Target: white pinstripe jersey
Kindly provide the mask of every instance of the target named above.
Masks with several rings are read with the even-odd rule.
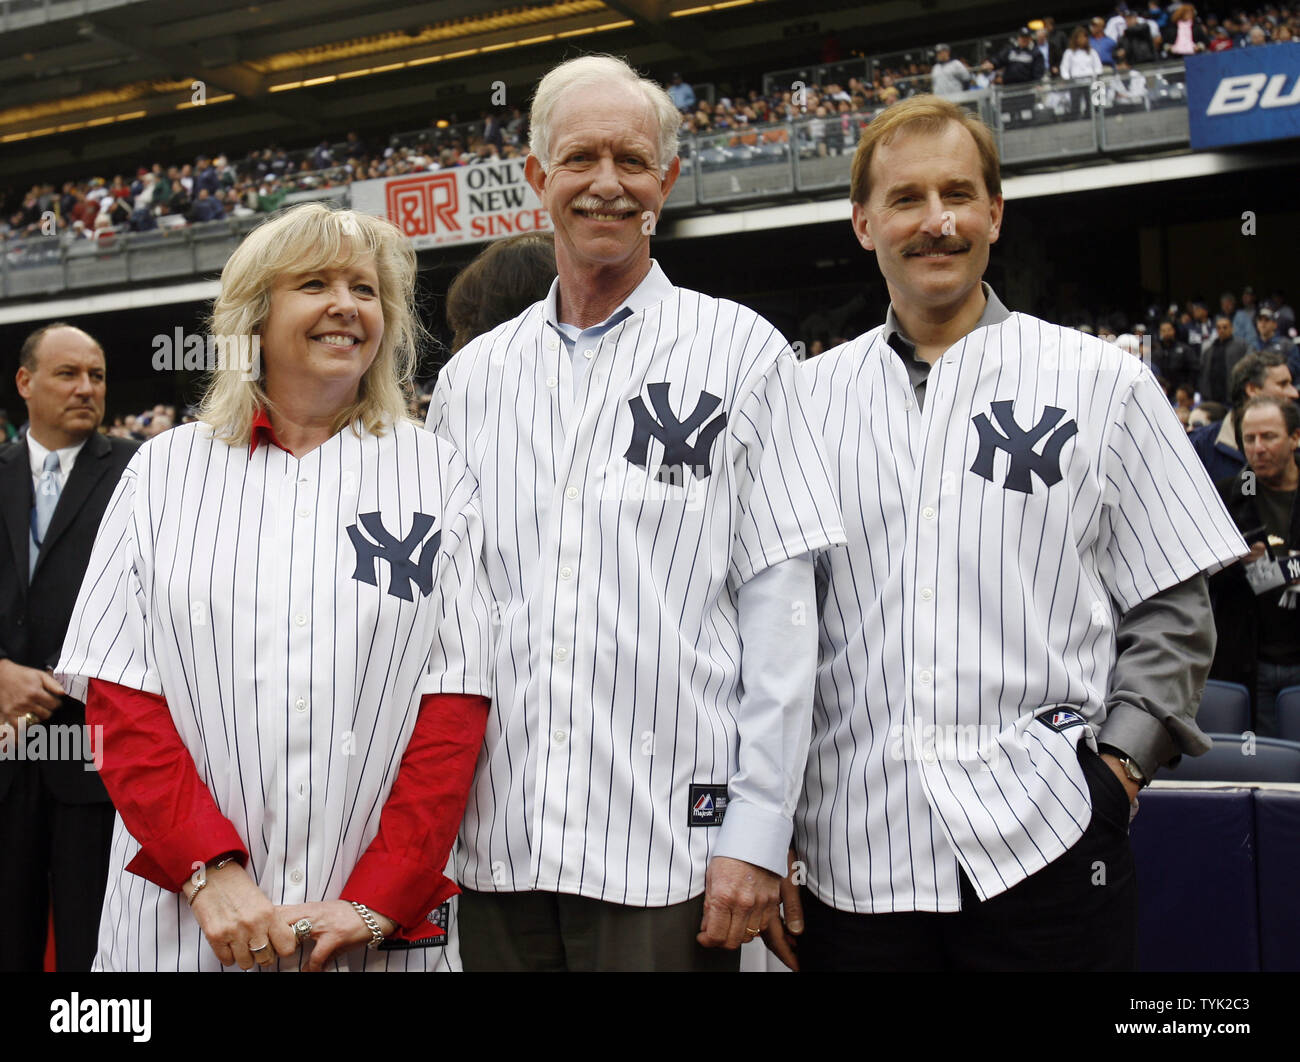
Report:
[[[495,700],[457,851],[458,881],[476,891],[562,891],[632,906],[665,906],[701,894],[716,829],[691,826],[692,785],[726,786],[737,770],[737,716],[741,703],[737,587],[772,564],[843,540],[819,441],[803,415],[796,363],[788,346],[773,327],[747,308],[663,283],[667,296],[640,307],[602,336],[576,385],[570,359],[539,303],[460,350],[443,371],[430,406],[430,426],[461,448],[481,485],[486,536],[485,565],[502,624],[495,647]],[[687,429],[654,435],[680,417]],[[657,265],[645,283],[663,281]]]
[[[1075,754],[1080,738],[1095,748],[1095,730],[1104,719],[1118,617],[1155,593],[1235,559],[1245,547],[1154,378],[1137,359],[1091,337],[1014,312],[1002,323],[977,328],[935,361],[920,408],[904,365],[878,328],[803,365],[811,389],[809,419],[823,429],[850,544],[818,558],[821,652],[805,791],[795,817],[797,852],[808,862],[808,884],[821,901],[857,913],[959,910],[958,862],[982,899],[1000,893],[1056,858],[1080,837],[1091,817],[1088,788]]]
[[[202,780],[249,850],[249,872],[275,904],[335,899],[373,836],[426,692],[491,695],[487,668],[491,617],[481,578],[482,529],[475,481],[454,449],[413,424],[403,423],[381,436],[345,429],[300,459],[266,442],[250,450],[216,441],[202,424],[177,427],[144,445],[129,464],[102,522],[58,669],[80,699],[90,676],[164,696]],[[125,870],[140,848],[118,817],[112,845],[109,884],[102,913],[96,969],[221,970],[183,898]],[[447,949],[350,950],[339,961],[340,968],[410,970],[459,967],[454,941]],[[382,544],[386,533],[403,542],[376,560],[354,545],[354,530],[365,542]]]

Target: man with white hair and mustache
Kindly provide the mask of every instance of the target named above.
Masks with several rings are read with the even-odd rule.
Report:
[[[483,497],[488,579],[499,608],[494,705],[461,833],[455,872],[462,885],[461,952],[466,970],[735,970],[741,944],[757,936],[775,916],[811,724],[811,696],[817,652],[812,552],[844,541],[821,446],[800,411],[802,389],[791,348],[771,325],[743,306],[674,287],[650,255],[649,239],[679,172],[676,108],[664,90],[612,56],[588,56],[559,65],[540,81],[533,104],[526,177],[553,219],[558,277],[546,298],[463,348],[443,370],[430,408],[429,426],[459,447],[479,480]]]

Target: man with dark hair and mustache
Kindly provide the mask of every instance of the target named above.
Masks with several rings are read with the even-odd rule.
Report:
[[[1136,959],[1136,883],[1127,830],[1138,792],[1163,764],[1211,747],[1193,721],[1213,652],[1214,633],[1204,572],[1232,561],[1246,549],[1157,382],[1142,361],[1099,339],[1006,309],[982,278],[1004,217],[997,154],[991,132],[977,117],[939,96],[917,96],[889,109],[866,128],[850,171],[854,232],[875,256],[891,297],[885,324],[802,365],[810,384],[809,420],[823,430],[849,543],[816,557],[821,641],[811,747],[791,858],[806,868],[805,888],[783,881],[783,919],[764,938],[787,963],[811,970],[1132,970]]]

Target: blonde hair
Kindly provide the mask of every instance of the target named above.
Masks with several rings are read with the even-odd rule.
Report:
[[[999,158],[995,140],[989,127],[973,113],[944,98],[929,94],[921,94],[896,103],[871,120],[863,129],[851,168],[851,202],[866,206],[870,192],[870,164],[876,145],[888,143],[903,130],[915,130],[927,133],[940,133],[949,122],[956,122],[971,134],[977,146],[985,186],[990,199],[1001,195]]]
[[[404,235],[387,220],[347,210],[332,209],[316,202],[293,207],[261,223],[238,247],[222,269],[221,288],[206,323],[211,335],[228,343],[260,335],[270,311],[272,288],[277,279],[287,273],[313,272],[337,265],[347,268],[368,255],[373,258],[385,328],[376,357],[361,379],[356,402],[339,413],[332,429],[335,433],[350,423],[355,433],[383,434],[385,426],[408,418],[407,405],[420,342],[427,334],[414,309],[416,257]],[[221,440],[233,445],[249,443],[253,421],[259,408],[276,408],[265,391],[265,375],[259,363],[256,379],[231,368],[218,368],[209,378],[198,415]]]
[[[641,77],[625,60],[609,55],[586,55],[560,64],[548,72],[539,82],[530,111],[530,153],[537,157],[545,171],[551,166],[551,126],[556,106],[564,94],[574,87],[617,84],[630,88],[642,98],[655,116],[658,128],[657,142],[658,156],[657,163],[661,174],[665,174],[678,153],[681,113],[663,88],[655,82]]]

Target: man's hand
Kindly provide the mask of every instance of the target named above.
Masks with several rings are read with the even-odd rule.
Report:
[[[722,947],[733,950],[757,936],[774,919],[779,917],[780,879],[775,873],[749,863],[731,858],[718,856],[711,860],[706,871],[706,887],[703,919],[697,940],[703,947]]]
[[[193,900],[192,911],[215,955],[226,966],[237,964],[245,971],[256,965],[270,966],[278,955],[285,958],[297,951],[298,945],[294,932],[239,862],[230,862],[222,868],[206,870],[206,885]],[[195,884],[188,882],[182,888],[188,898]]]
[[[0,663],[0,718],[17,726],[29,712],[44,721],[60,706],[60,699],[66,692],[51,674],[41,669],[23,666],[4,658]]]
[[[290,926],[304,917],[311,921],[313,946],[303,970],[307,972],[319,972],[335,953],[369,943],[372,938],[371,932],[354,907],[345,899],[275,907],[276,915],[283,924]],[[371,912],[385,937],[396,931],[397,926],[392,920],[373,910]]]
[[[1103,753],[1101,758],[1117,776],[1129,797],[1130,804],[1136,800],[1141,788],[1138,784],[1129,778],[1118,757],[1110,753]]]
[[[794,882],[795,852],[791,848],[788,854],[788,875],[780,881],[781,915],[771,920],[763,933],[764,942],[770,951],[791,970],[797,972],[799,968],[795,951],[798,935],[803,932],[803,914],[799,886]]]

